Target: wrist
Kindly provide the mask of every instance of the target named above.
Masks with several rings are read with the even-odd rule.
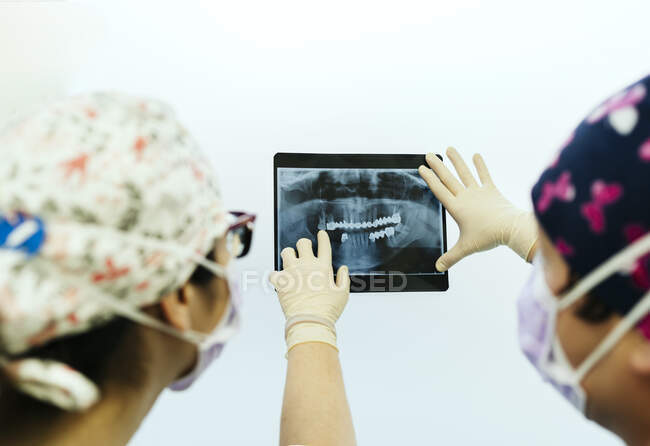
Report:
[[[534,242],[531,246],[525,259],[528,263],[532,263],[536,253],[537,253],[538,247],[539,238],[536,238]]]
[[[538,237],[538,231],[536,219],[534,213],[516,209],[512,216],[510,228],[507,231],[506,245],[516,253],[523,259],[528,262],[534,253]]]
[[[334,328],[319,322],[307,321],[306,320],[287,325],[285,332],[285,336],[287,348],[287,352],[297,345],[312,342],[318,342],[328,344],[338,350],[336,342],[336,333]]]

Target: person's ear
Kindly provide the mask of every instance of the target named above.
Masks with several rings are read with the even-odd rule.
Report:
[[[630,356],[630,364],[634,372],[640,375],[645,375],[650,376],[650,342],[644,338],[640,344],[636,345]]]
[[[189,288],[186,284],[178,290],[163,297],[160,302],[160,306],[164,316],[170,325],[182,331],[192,328],[192,319],[188,296]]]

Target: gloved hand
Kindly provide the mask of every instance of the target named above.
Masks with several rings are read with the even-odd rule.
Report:
[[[463,258],[473,253],[490,249],[505,244],[528,262],[533,256],[538,234],[537,224],[533,213],[520,210],[510,203],[499,191],[494,184],[483,159],[479,154],[474,154],[473,161],[482,184],[480,186],[456,149],[450,147],[447,151],[447,155],[453,164],[462,184],[447,168],[435,154],[427,154],[426,159],[433,171],[423,165],[419,167],[419,172],[434,194],[452,216],[459,226],[460,234],[458,242],[436,262],[436,270],[445,271]]]
[[[286,319],[285,336],[288,351],[297,344],[311,342],[323,342],[337,348],[335,324],[342,312],[349,298],[350,280],[347,266],[341,266],[338,271],[336,283],[334,282],[330,241],[326,231],[319,231],[317,236],[318,244],[318,255],[314,256],[311,240],[302,238],[297,243],[298,258],[293,248],[285,248],[281,253],[284,269],[280,272],[273,272],[269,279],[275,288]]]

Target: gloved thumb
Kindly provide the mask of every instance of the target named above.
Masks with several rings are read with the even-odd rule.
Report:
[[[271,284],[277,289],[277,284],[278,280],[280,277],[281,273],[278,271],[274,271],[270,273],[268,279]]]
[[[343,265],[337,270],[336,279],[336,283],[339,288],[349,289],[350,285],[349,271],[347,266]]]
[[[287,274],[283,271],[273,271],[269,276],[269,281],[273,286],[277,292],[283,292],[288,290],[296,286],[296,284],[291,275]]]
[[[455,264],[462,259],[465,255],[463,250],[456,244],[448,251],[438,258],[435,266],[437,271],[442,272],[446,271]]]

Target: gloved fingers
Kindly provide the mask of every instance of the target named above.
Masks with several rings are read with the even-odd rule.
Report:
[[[313,258],[314,256],[311,240],[305,238],[301,238],[296,244],[298,255],[300,259]]]
[[[342,289],[349,290],[350,284],[349,271],[347,266],[343,265],[337,270],[336,279],[336,286]]]
[[[426,160],[429,165],[438,176],[441,181],[454,196],[461,192],[464,188],[463,186],[453,174],[434,153],[428,153],[426,156]]]
[[[473,161],[477,171],[480,180],[483,185],[494,185],[491,177],[484,160],[481,155],[477,153],[473,157]]]
[[[462,181],[465,186],[470,187],[474,186],[478,187],[478,184],[476,180],[465,162],[462,157],[455,148],[449,147],[446,152],[448,157],[451,161],[458,175]]]
[[[450,209],[455,198],[453,194],[449,191],[432,170],[421,165],[418,170],[419,174],[425,181],[438,200],[442,203],[445,208]]]
[[[330,242],[329,237],[326,231],[320,230],[317,235],[318,247],[317,246],[318,256],[319,260],[321,260],[331,265],[332,258],[331,253],[331,246]]]
[[[458,243],[448,251],[441,256],[436,262],[435,266],[437,271],[442,272],[446,271],[455,264],[467,255]]]
[[[294,249],[290,247],[286,247],[288,248],[284,248],[281,252],[281,257],[283,262],[283,266],[285,269],[294,265],[297,263],[297,259],[296,254]]]

